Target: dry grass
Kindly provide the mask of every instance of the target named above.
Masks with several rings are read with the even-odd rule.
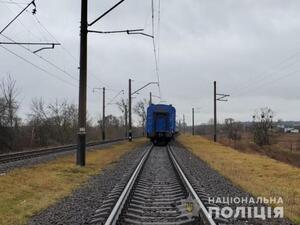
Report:
[[[68,156],[62,157],[54,161],[44,164],[37,165],[31,168],[25,168],[13,170],[7,174],[0,176],[0,225],[23,225],[32,216],[43,209],[56,202],[60,199],[68,195],[79,186],[86,182],[89,177],[98,173],[103,168],[119,160],[120,157],[127,152],[137,146],[145,143],[145,140],[140,139],[129,143],[126,142],[106,147],[100,151],[97,150],[88,152],[87,157],[87,165],[85,168],[81,168],[74,165],[74,156]]]
[[[297,224],[300,224],[300,169],[277,161],[265,156],[254,154],[250,154],[239,152],[229,147],[222,146],[221,144],[216,144],[206,139],[199,136],[187,136],[181,136],[177,139],[191,151],[209,164],[213,168],[229,179],[236,185],[255,196],[272,197],[282,197],[284,201],[284,205],[285,215]]]
[[[258,154],[265,155],[276,160],[295,166],[300,168],[300,152],[297,148],[297,142],[288,142],[294,140],[298,137],[298,134],[281,134],[275,139],[278,139],[278,143],[273,144],[260,147],[253,142],[246,133],[242,140],[234,141],[229,139],[225,137],[219,137],[218,142],[226,146],[231,147],[239,151],[246,153]],[[290,150],[290,143],[293,143],[293,151]],[[286,139],[286,142],[282,141]]]

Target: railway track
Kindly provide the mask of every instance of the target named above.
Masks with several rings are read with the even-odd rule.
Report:
[[[209,225],[216,225],[215,221],[212,219],[207,210],[190,183],[183,171],[180,167],[175,157],[171,146],[164,147],[150,146],[145,151],[144,155],[127,182],[121,181],[111,192],[101,206],[87,223],[90,225],[112,225],[116,224],[129,225],[135,225],[139,224],[148,225],[177,225],[181,224],[190,225],[194,224]]]
[[[75,151],[77,149],[77,145],[73,144],[74,145],[68,145],[56,147],[47,148],[39,149],[28,151],[0,155],[0,164],[2,164],[10,162],[19,161],[25,159],[38,157],[46,155],[71,151]],[[118,138],[120,139],[108,140],[104,141],[94,142],[87,143],[86,147],[91,147],[95,146],[100,145],[117,142],[120,141],[125,140],[125,138]]]

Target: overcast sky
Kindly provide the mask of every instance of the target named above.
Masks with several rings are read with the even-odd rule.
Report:
[[[218,102],[218,112],[219,120],[229,117],[244,121],[251,120],[251,116],[257,108],[268,106],[274,110],[277,119],[292,120],[299,120],[300,102],[300,62],[300,0],[199,0],[171,1],[161,0],[160,24],[158,21],[158,0],[155,0],[155,26],[156,42],[159,47],[159,72],[161,91],[163,102],[175,105],[179,119],[184,113],[189,124],[192,106],[197,108],[196,123],[207,122],[213,115],[213,81],[216,80],[218,92],[232,95],[227,102]],[[36,18],[30,14],[32,7],[8,28],[3,34],[16,41],[36,42],[41,41],[58,41],[63,45],[51,50],[45,50],[38,54],[61,69],[59,70],[20,46],[4,46],[9,50],[49,72],[44,72],[0,47],[0,79],[10,74],[16,79],[21,105],[20,114],[24,116],[29,112],[32,98],[41,97],[47,102],[66,99],[76,104],[78,100],[78,71],[80,11],[80,0],[36,0],[37,8]],[[106,86],[108,98],[115,96],[120,90],[124,89],[127,97],[128,78],[133,78],[133,89],[137,89],[150,81],[156,81],[154,54],[151,39],[140,35],[114,34],[107,35],[89,34],[88,49],[88,111],[91,116],[96,117],[101,113],[101,94],[92,92],[92,88]],[[151,34],[151,1],[126,0],[121,5],[91,28],[95,30],[111,30],[144,28],[145,32]],[[8,1],[0,1],[0,28],[4,27],[26,4],[7,4]],[[108,9],[118,1],[106,0],[89,0],[89,22]],[[140,92],[134,102],[148,97],[150,91],[159,96],[158,87],[152,86]],[[121,115],[116,106],[109,106],[107,114]],[[26,0],[13,0],[13,2],[26,3]],[[23,46],[34,51],[37,47]],[[0,41],[7,41],[6,37],[0,36]],[[154,98],[154,102],[158,103],[160,99]],[[41,25],[48,29],[50,35]]]

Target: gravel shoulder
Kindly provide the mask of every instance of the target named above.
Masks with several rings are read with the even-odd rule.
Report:
[[[127,153],[117,162],[112,163],[97,175],[90,178],[87,183],[78,189],[77,189],[69,196],[52,206],[44,210],[29,220],[28,225],[54,225],[75,225],[84,224],[95,212],[95,210],[99,208],[105,198],[116,184],[122,179],[123,175],[128,173],[128,171],[133,171],[144,151],[144,147],[140,147]]]
[[[205,193],[212,197],[216,198],[218,197],[222,198],[233,197],[252,197],[250,194],[244,191],[237,187],[233,184],[227,179],[213,169],[205,162],[186,149],[180,144],[176,143],[173,147],[174,147],[174,152],[178,161],[183,168],[184,172],[190,177],[192,177],[194,183],[200,188],[204,189]],[[236,225],[287,225],[293,225],[290,221],[286,219],[265,219],[267,220],[253,219],[248,220],[244,219],[231,219],[229,223]],[[238,206],[254,206],[250,205],[240,204],[239,205],[233,204],[229,204],[230,207],[234,208]],[[224,204],[216,204],[221,207],[224,207]]]

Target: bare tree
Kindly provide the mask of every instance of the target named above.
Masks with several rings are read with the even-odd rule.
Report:
[[[143,134],[144,136],[145,126],[146,116],[146,112],[148,105],[148,101],[145,99],[143,99],[136,103],[135,107],[133,109],[134,113],[136,113],[140,118],[140,125],[142,126],[143,130]]]
[[[77,124],[78,111],[76,106],[73,104],[69,104],[66,100],[61,102],[61,103],[56,100],[54,104],[49,104],[48,107],[49,111],[55,134],[57,138],[58,142],[62,144],[69,143],[75,140],[75,136],[76,132]]]
[[[242,128],[241,123],[237,122],[232,118],[228,118],[226,119],[225,120],[225,131],[227,135],[228,138],[236,141],[237,140],[241,139],[241,132]]]
[[[124,116],[122,120],[123,121],[122,125],[123,124],[125,131],[125,137],[129,136],[128,135],[128,101],[123,98],[118,102],[117,103],[118,107],[121,112],[122,112]]]
[[[50,121],[49,121],[47,108],[43,99],[41,98],[39,99],[33,99],[31,105],[31,112],[28,116],[29,123],[28,124],[31,128],[31,145],[38,144],[38,146],[43,146],[48,145],[50,137],[49,130],[50,132],[51,126]]]
[[[9,75],[8,77],[3,79],[0,84],[0,149],[5,149],[12,150],[16,148],[16,146],[21,120],[17,115],[17,112],[19,108],[19,104],[17,101],[17,96],[16,81]]]
[[[46,106],[43,99],[33,99],[31,107],[31,112],[29,115],[29,123],[32,128],[32,136],[33,141],[42,146],[54,144],[58,143],[61,144],[71,143],[75,141],[75,139],[77,124],[78,111],[76,106],[65,101],[60,102],[56,100],[55,102]]]
[[[265,145],[269,145],[271,144],[271,140],[270,139],[273,126],[273,119],[274,113],[270,108],[266,107],[262,108],[254,114],[253,119],[253,131],[254,141],[257,145],[261,146]]]

